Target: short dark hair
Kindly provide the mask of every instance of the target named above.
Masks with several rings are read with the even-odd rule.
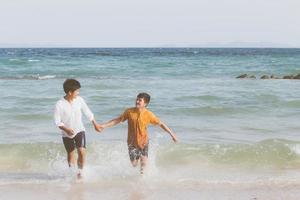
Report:
[[[70,92],[70,91],[73,92],[78,89],[81,88],[80,82],[74,79],[66,79],[64,83],[63,82],[63,87],[64,91],[66,94]]]
[[[150,103],[150,99],[151,99],[150,95],[146,93],[139,93],[137,96],[137,98],[143,98],[145,102],[145,103],[149,104]]]

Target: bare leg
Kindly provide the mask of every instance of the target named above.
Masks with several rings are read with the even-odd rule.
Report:
[[[82,177],[81,171],[84,167],[86,156],[86,152],[85,148],[81,148],[83,147],[79,148],[78,149],[78,158],[77,162],[79,170],[77,175],[79,179],[80,178]]]
[[[131,161],[132,166],[135,167],[137,166],[139,159],[135,159]]]
[[[141,163],[140,161],[141,167],[140,171],[141,169],[140,173],[141,171],[141,174],[144,174],[144,170],[145,170],[147,164],[148,158],[149,157],[145,156],[142,155],[140,159]]]
[[[79,169],[83,169],[84,167],[86,156],[86,152],[85,148],[81,148],[83,147],[79,148],[78,149],[78,162],[77,160],[78,167]]]
[[[74,167],[76,164],[75,154],[75,150],[74,150],[69,153],[67,153],[67,159],[69,167]]]

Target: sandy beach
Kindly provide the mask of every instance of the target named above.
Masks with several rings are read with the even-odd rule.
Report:
[[[1,185],[0,188],[0,198],[4,200],[13,199],[21,199],[25,200],[36,199],[55,200],[53,199],[70,200],[87,200],[100,199],[115,200],[119,199],[130,200],[144,200],[167,199],[183,200],[186,199],[204,199],[208,200],[221,199],[228,200],[232,199],[249,200],[283,200],[287,199],[292,200],[298,200],[300,196],[300,183],[276,183],[270,182],[263,183],[241,184],[237,183],[233,184],[228,183],[218,184],[213,183],[209,184],[198,184],[186,186],[185,184],[163,185],[153,185],[149,184],[144,180],[138,184],[116,183],[85,183],[59,184],[55,183],[51,184],[44,183],[40,184],[23,184]]]

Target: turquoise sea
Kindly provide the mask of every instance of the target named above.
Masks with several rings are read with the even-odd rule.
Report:
[[[129,162],[126,145],[127,125],[123,124],[98,134],[92,129],[92,125],[85,120],[87,131],[87,176],[80,199],[94,199],[93,195],[101,192],[102,199],[164,199],[166,194],[172,199],[185,199],[184,193],[188,192],[188,199],[197,199],[201,193],[205,199],[247,199],[268,196],[267,192],[261,192],[258,188],[277,188],[273,192],[284,195],[272,199],[299,199],[300,193],[293,191],[300,187],[300,81],[279,79],[260,80],[260,76],[273,74],[280,76],[300,73],[300,49],[280,49],[154,48],[105,49],[101,48],[50,48],[0,49],[0,153],[0,199],[18,198],[17,194],[10,191],[17,184],[25,194],[28,185],[36,187],[39,195],[44,198],[42,191],[61,191],[59,195],[47,199],[67,199],[67,189],[78,187],[69,176],[60,134],[53,121],[54,104],[64,95],[62,85],[66,78],[77,78],[81,83],[82,87],[80,92],[100,123],[111,119],[121,114],[126,108],[134,105],[136,95],[140,92],[148,92],[152,97],[149,107],[158,117],[172,128],[181,142],[174,145],[169,136],[157,127],[150,127],[150,149],[148,174],[141,181],[137,169],[132,169]],[[256,75],[257,79],[238,79],[234,77],[246,73]],[[235,196],[235,190],[244,190],[243,198]],[[110,192],[115,192],[116,196],[109,196]],[[214,193],[214,186],[220,193]],[[284,198],[290,190],[289,198]]]

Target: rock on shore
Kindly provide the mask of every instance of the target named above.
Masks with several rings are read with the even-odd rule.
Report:
[[[278,77],[273,74],[271,76],[267,75],[263,75],[259,78],[262,79],[296,79],[300,80],[300,72],[299,74],[291,75],[286,75],[282,77]],[[256,79],[256,76],[254,75],[244,74],[242,74],[236,77],[238,79]]]

